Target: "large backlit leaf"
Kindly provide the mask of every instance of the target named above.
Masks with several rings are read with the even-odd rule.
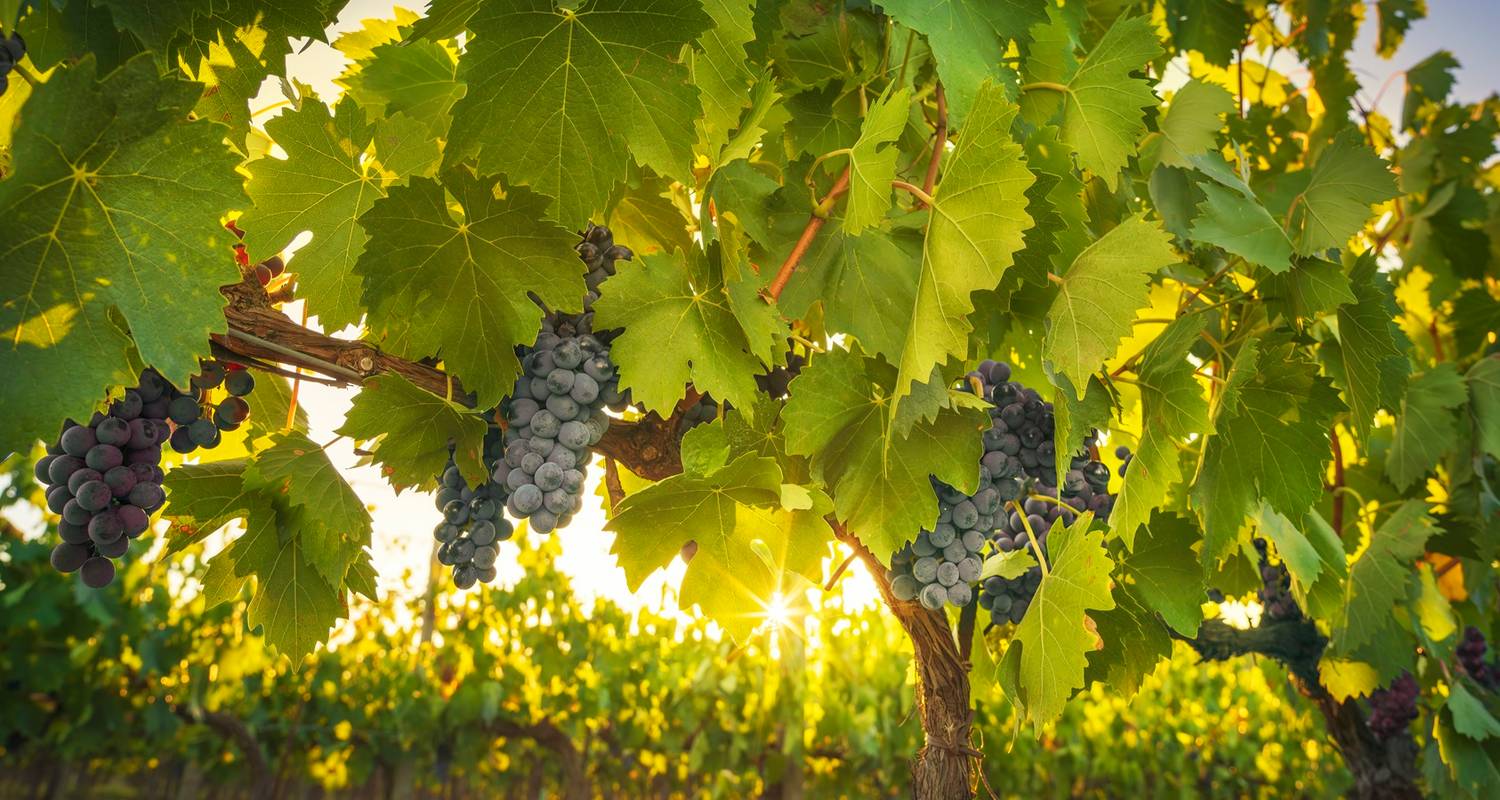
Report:
[[[814,475],[828,487],[835,500],[835,514],[882,560],[935,520],[938,510],[929,475],[964,490],[974,489],[982,447],[977,433],[984,417],[974,410],[943,410],[933,422],[917,421],[903,437],[891,420],[892,390],[889,378],[872,374],[871,363],[846,350],[820,355],[792,382],[791,397],[783,414],[787,447],[792,453],[810,456]]]
[[[219,225],[220,216],[241,203],[235,156],[221,144],[227,129],[215,123],[186,119],[202,87],[172,78],[159,78],[149,57],[139,56],[97,83],[91,57],[57,72],[31,96],[12,144],[13,173],[0,186],[0,328],[0,403],[6,410],[0,425],[0,453],[19,451],[37,438],[55,436],[61,418],[85,419],[110,386],[135,382],[131,350],[181,386],[209,353],[208,334],[226,329],[219,286],[239,280],[228,248],[232,239]],[[170,294],[170,312],[163,309],[164,292]]]
[[[1177,320],[1147,346],[1137,380],[1141,395],[1141,436],[1133,457],[1128,466],[1109,519],[1112,529],[1123,538],[1128,548],[1133,548],[1135,533],[1166,500],[1169,488],[1183,477],[1178,446],[1194,433],[1203,434],[1208,423],[1208,406],[1203,387],[1194,375],[1195,369],[1187,360],[1189,349],[1198,342],[1204,324],[1201,315]]]
[[[1122,17],[1114,24],[1083,61],[1070,79],[1060,87],[1064,94],[1062,132],[1064,142],[1077,154],[1080,166],[1104,180],[1111,188],[1117,184],[1118,176],[1145,130],[1143,109],[1156,104],[1157,100],[1147,81],[1130,75],[1160,55],[1161,49],[1148,17]]]
[[[246,186],[254,204],[238,222],[245,231],[247,248],[260,259],[282,251],[306,230],[313,238],[298,250],[290,266],[299,276],[299,291],[325,328],[336,329],[359,322],[362,314],[362,281],[355,267],[370,238],[358,221],[399,177],[380,169],[382,159],[400,160],[402,142],[392,142],[390,147],[377,145],[377,133],[392,123],[371,124],[359,104],[346,97],[331,111],[322,102],[305,101],[300,109],[270,120],[266,129],[288,157],[267,155],[246,166],[251,176]]]
[[[1067,376],[1075,388],[1086,386],[1089,376],[1100,368],[1129,333],[1137,310],[1146,304],[1149,275],[1178,260],[1167,233],[1139,216],[1126,220],[1081,253],[1061,278],[1060,290],[1047,313],[1047,334],[1042,353],[1055,370]]]
[[[1033,222],[1024,209],[1024,196],[1034,179],[1021,160],[1021,149],[1008,134],[1016,109],[999,86],[988,84],[981,88],[935,196],[923,250],[922,263],[898,363],[897,398],[908,394],[912,383],[926,381],[935,365],[966,354],[970,324],[967,318],[973,307],[972,292],[996,287],[1023,245],[1022,234]]]
[[[1098,637],[1087,625],[1088,610],[1110,610],[1116,605],[1110,590],[1111,559],[1103,546],[1103,532],[1089,532],[1093,514],[1084,514],[1069,528],[1055,527],[1046,542],[1051,556],[1049,568],[1016,632],[1014,646],[1021,646],[1019,670],[1021,689],[1026,699],[1025,718],[1038,730],[1058,717],[1073,691],[1083,686],[1087,654],[1095,649]]]
[[[630,156],[661,174],[687,180],[700,105],[685,65],[677,62],[682,50],[712,23],[696,0],[591,0],[566,9],[549,0],[501,0],[484,4],[466,23],[473,33],[459,71],[469,88],[466,96],[455,105],[444,166],[477,154],[482,171],[501,173],[556,200],[555,217],[570,226],[581,226],[593,212],[604,209],[613,186],[626,178]]]
[[[598,328],[625,327],[625,331],[612,343],[611,354],[621,371],[622,386],[629,388],[637,403],[668,416],[689,382],[702,391],[743,409],[752,407],[756,388],[752,376],[765,368],[754,353],[770,346],[766,316],[775,313],[771,306],[755,298],[756,310],[741,312],[748,304],[731,296],[741,288],[732,268],[742,260],[741,237],[722,237],[706,255],[700,248],[642,257],[623,265],[605,287],[595,309]]]
[[[1322,493],[1322,465],[1329,456],[1328,424],[1341,405],[1328,380],[1318,375],[1317,366],[1298,355],[1289,345],[1252,342],[1242,349],[1230,373],[1204,451],[1202,468],[1192,491],[1192,500],[1205,529],[1206,543],[1203,555],[1206,563],[1215,564],[1226,555],[1243,521],[1258,510],[1261,498],[1290,519],[1300,519]]]
[[[925,0],[882,0],[880,7],[902,24],[926,35],[937,61],[939,74],[947,94],[952,119],[961,124],[977,101],[982,85],[988,81],[998,82],[1003,78],[1002,63],[1011,41],[1025,37],[1031,26],[1046,20],[1045,3],[1040,0],[948,0],[944,3]]]
[[[545,199],[523,188],[503,185],[497,176],[476,177],[459,168],[445,174],[441,181],[417,177],[377,202],[358,221],[371,240],[356,269],[364,279],[370,326],[386,347],[413,357],[438,355],[487,408],[510,392],[519,367],[513,348],[534,342],[543,311],[527,296],[532,292],[551,309],[578,309],[585,290],[573,245],[577,236],[543,218]]]
[[[481,458],[487,424],[485,420],[460,404],[423,390],[397,374],[384,374],[366,381],[337,432],[363,442],[389,481],[398,488],[413,487],[430,490],[445,467],[451,448],[454,459],[468,486],[479,486],[486,482],[488,475]]]
[[[1415,575],[1411,565],[1424,551],[1425,541],[1437,531],[1424,503],[1411,500],[1396,509],[1372,534],[1369,545],[1351,566],[1345,590],[1343,615],[1333,627],[1332,638],[1335,646],[1346,652],[1370,642],[1376,633],[1384,628],[1396,603],[1406,597],[1408,583]]]

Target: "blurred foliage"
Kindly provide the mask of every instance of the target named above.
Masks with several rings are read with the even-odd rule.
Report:
[[[158,775],[192,772],[231,795],[254,779],[241,743],[198,721],[208,712],[236,719],[257,743],[281,791],[396,786],[408,797],[444,790],[472,796],[561,791],[568,747],[585,767],[591,791],[607,796],[747,797],[774,791],[791,764],[802,764],[805,796],[903,797],[909,794],[907,756],[922,745],[914,712],[909,642],[878,607],[840,609],[837,592],[823,600],[833,613],[806,615],[803,646],[786,627],[737,649],[708,623],[580,600],[555,564],[556,542],[519,552],[525,576],[509,588],[436,595],[435,636],[423,644],[420,599],[404,609],[391,597],[356,608],[328,647],[296,663],[275,656],[246,626],[243,599],[208,608],[197,588],[202,569],[192,557],[171,568],[137,561],[106,591],[88,592],[47,565],[48,547],[9,528],[0,543],[0,680],[6,691],[0,736],[11,783],[37,768],[74,780],[65,796],[152,796],[140,789]],[[1267,796],[1336,794],[1348,776],[1311,709],[1290,690],[1280,669],[1247,662],[1200,665],[1183,649],[1130,702],[1097,686],[1039,739],[1016,737],[1012,707],[996,698],[976,703],[987,782],[1004,796]]]

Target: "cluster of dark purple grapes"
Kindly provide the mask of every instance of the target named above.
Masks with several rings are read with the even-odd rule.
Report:
[[[468,487],[451,454],[447,466],[440,477],[440,487],[436,495],[436,503],[444,518],[434,530],[434,537],[440,544],[437,556],[440,563],[453,569],[455,583],[459,589],[468,589],[477,582],[486,583],[493,581],[497,573],[495,565],[499,542],[510,539],[515,528],[503,515],[509,492],[507,485],[491,478],[477,488]],[[499,428],[491,428],[485,437],[482,457],[486,466],[492,468],[501,461],[503,453],[503,437]]]
[[[1456,653],[1460,667],[1480,685],[1492,691],[1500,687],[1500,673],[1494,665],[1486,662],[1487,644],[1484,634],[1476,626],[1470,625],[1465,628],[1462,639],[1456,649]]]
[[[973,597],[973,586],[982,571],[982,556],[987,540],[987,532],[993,528],[996,515],[1002,507],[1001,491],[994,485],[995,478],[981,465],[981,488],[972,496],[934,479],[932,484],[939,500],[939,515],[932,531],[920,531],[915,540],[893,555],[890,576],[892,593],[900,600],[917,600],[927,609],[937,611],[947,602],[960,607],[967,605]]]
[[[604,406],[621,401],[616,371],[606,344],[589,332],[561,335],[549,318],[535,344],[523,355],[524,375],[517,380],[513,394],[504,406],[508,423],[503,457],[494,469],[493,479],[509,488],[507,510],[517,519],[528,519],[533,529],[545,533],[566,525],[582,505],[583,471],[592,449],[611,424]]]
[[[509,489],[506,510],[516,519],[527,519],[534,530],[546,533],[565,526],[582,506],[585,467],[595,445],[609,428],[610,420],[604,408],[624,409],[630,398],[620,391],[617,370],[610,357],[609,343],[614,332],[594,332],[592,307],[604,279],[616,272],[615,261],[634,257],[629,249],[615,244],[609,229],[591,224],[575,249],[588,268],[585,279],[588,287],[583,314],[548,313],[534,345],[520,349],[523,370],[503,408],[507,423],[502,457],[494,467],[493,480]]]
[[[934,480],[940,511],[937,523],[892,557],[891,588],[898,599],[916,599],[933,611],[947,602],[961,606],[973,599],[973,587],[981,571],[986,542],[997,552],[1040,547],[1044,556],[1046,534],[1056,519],[1069,523],[1087,509],[1106,519],[1114,501],[1108,491],[1109,469],[1091,457],[1092,436],[1071,460],[1060,492],[1057,484],[1053,410],[1036,392],[1010,380],[1012,370],[1007,363],[987,360],[965,377],[964,388],[977,392],[990,402],[991,426],[984,432],[979,489],[971,496]],[[979,602],[995,624],[1019,621],[1039,585],[1041,574],[1039,565],[1013,579],[990,577],[980,587]]]
[[[1420,694],[1420,688],[1416,680],[1409,672],[1405,672],[1386,688],[1374,691],[1369,698],[1370,712],[1367,722],[1370,729],[1379,739],[1388,739],[1405,730],[1419,715],[1417,702]]]
[[[802,368],[806,363],[806,358],[793,350],[786,353],[786,365],[774,367],[764,373],[753,376],[759,389],[773,399],[787,396],[790,382],[799,375]]]
[[[168,443],[176,453],[187,455],[200,448],[212,449],[220,443],[222,433],[236,430],[249,417],[250,409],[245,397],[254,389],[255,382],[252,374],[237,365],[229,365],[216,361],[207,361],[202,364],[200,373],[190,378],[190,391],[184,392],[169,384],[163,396],[167,402],[167,417],[175,426]],[[210,401],[210,394],[221,386],[226,390],[227,396],[216,404]]]
[[[1056,477],[1055,418],[1052,404],[1043,400],[1038,392],[1010,379],[1012,372],[1008,364],[988,360],[967,377],[991,402],[991,426],[984,434],[986,452],[982,464],[995,474],[1011,479],[1018,489],[1006,501],[1007,513],[1001,513],[990,536],[995,552],[1010,552],[1024,548],[1045,559],[1047,538],[1054,522],[1072,523],[1083,512],[1092,511],[1099,520],[1107,520],[1115,499],[1108,491],[1109,469],[1092,455],[1096,442],[1094,435],[1088,436],[1071,456],[1061,487]],[[1020,623],[1041,582],[1041,568],[1038,564],[1016,578],[989,577],[980,588],[979,605],[990,613],[992,624]]]
[[[18,33],[11,33],[8,38],[0,35],[0,96],[8,90],[9,74],[25,55],[26,51],[26,46],[24,41]]]
[[[208,390],[226,381],[226,368],[218,362],[203,362],[201,373],[192,377],[193,392],[183,393],[153,369],[147,369],[130,389],[104,413],[95,413],[87,425],[67,420],[59,437],[35,466],[35,478],[49,488],[45,496],[48,508],[62,517],[57,527],[61,540],[50,555],[53,566],[64,574],[79,571],[84,584],[97,589],[112,582],[115,572],[112,559],[124,556],[130,542],[149,527],[149,515],[163,505],[161,446],[169,441],[178,452],[189,452],[199,446],[212,447],[219,442],[219,427],[199,418],[201,402]],[[244,420],[249,408],[240,396],[231,396],[219,409],[235,400],[232,424],[224,416],[227,431]],[[248,373],[238,370],[229,373],[230,388],[248,392],[254,384]],[[210,436],[197,434],[205,422]]]
[[[582,325],[591,327],[593,318],[592,311],[593,304],[599,299],[602,283],[617,272],[616,261],[633,259],[633,253],[629,248],[615,243],[611,231],[606,227],[590,223],[575,250],[588,269],[585,275],[586,293],[584,300],[584,313],[575,317]]]
[[[1259,570],[1263,585],[1258,591],[1258,598],[1263,608],[1264,617],[1274,621],[1301,619],[1302,613],[1291,593],[1291,583],[1289,574],[1283,564],[1277,563],[1273,564],[1269,559],[1267,541],[1258,537],[1253,541],[1259,556]]]
[[[1114,452],[1116,456],[1121,462],[1117,470],[1119,477],[1124,478],[1129,465],[1133,459],[1133,454],[1129,447],[1121,445],[1116,447]]]

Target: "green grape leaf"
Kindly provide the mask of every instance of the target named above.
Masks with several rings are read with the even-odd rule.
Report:
[[[1460,351],[1464,353],[1471,353],[1487,340],[1488,333],[1500,330],[1500,302],[1485,288],[1476,286],[1463,291],[1452,299],[1453,309],[1449,316],[1454,328],[1454,337]]]
[[[891,418],[893,398],[889,379],[871,373],[871,364],[852,352],[836,351],[818,356],[794,379],[783,417],[787,448],[791,453],[810,456],[814,477],[823,482],[833,495],[836,515],[881,559],[887,558],[924,527],[930,527],[939,512],[929,475],[965,491],[974,489],[982,447],[978,434],[984,416],[973,410],[944,410],[931,422],[916,422],[904,437],[895,430]]]
[[[882,0],[880,7],[898,22],[926,36],[936,58],[938,71],[948,99],[950,119],[961,126],[973,107],[979,104],[978,96],[986,82],[1000,82],[1004,76],[1002,64],[1009,41],[1025,38],[1030,27],[1046,20],[1046,6],[1039,0],[951,0],[937,4],[920,0]]]
[[[746,454],[727,464],[705,461],[698,449],[716,446],[699,435],[684,440],[684,462],[713,467],[704,471],[675,475],[630,494],[622,501],[606,527],[617,534],[612,552],[625,570],[629,587],[637,589],[646,577],[675,558],[689,540],[698,544],[682,584],[680,599],[684,606],[695,603],[742,642],[765,618],[765,612],[775,593],[796,588],[795,575],[816,577],[831,534],[822,517],[832,506],[825,496],[785,491],[780,470],[773,459]],[[807,508],[788,508],[788,498],[799,494],[810,501]],[[722,431],[720,424],[699,426]]]
[[[891,206],[891,182],[896,176],[896,159],[900,149],[894,144],[905,128],[910,109],[910,93],[904,88],[886,94],[877,100],[864,120],[859,138],[853,146],[849,156],[849,195],[841,226],[846,234],[856,235],[883,220]]]
[[[1397,487],[1404,490],[1414,484],[1436,465],[1442,455],[1456,446],[1458,439],[1457,417],[1453,410],[1467,402],[1467,392],[1463,379],[1451,363],[1441,363],[1408,383],[1386,462],[1386,474]]]
[[[358,221],[371,240],[355,269],[364,278],[371,330],[384,336],[383,346],[413,357],[439,354],[450,371],[462,377],[466,389],[476,393],[481,407],[493,406],[509,393],[519,370],[514,347],[534,341],[543,312],[527,295],[533,293],[551,309],[578,309],[585,291],[581,267],[572,249],[577,236],[543,218],[545,199],[524,188],[505,185],[497,176],[477,177],[460,168],[445,174],[441,181],[416,177],[376,202]]]
[[[1153,511],[1162,506],[1172,485],[1184,478],[1177,445],[1193,434],[1205,434],[1208,428],[1208,406],[1203,387],[1194,375],[1195,369],[1187,360],[1188,352],[1198,341],[1205,324],[1202,314],[1181,318],[1167,327],[1144,351],[1137,382],[1141,396],[1141,436],[1134,455],[1126,471],[1109,519],[1112,531],[1121,536],[1127,547],[1133,549],[1136,530],[1148,522]]]
[[[791,5],[763,4],[757,10],[758,15],[770,16],[780,12],[782,29],[787,35],[775,37],[769,46],[769,58],[776,66],[779,77],[787,84],[801,88],[841,88],[836,83],[857,84],[869,81],[881,54],[876,49],[883,34],[883,24],[877,24],[875,15],[846,9],[843,5],[799,0]]]
[[[267,642],[295,662],[326,640],[332,627],[346,611],[336,589],[342,578],[330,580],[312,564],[302,535],[287,536],[280,543],[270,542],[275,552],[269,563],[257,569],[257,589],[247,609],[247,622],[253,628],[260,626]]]
[[[1460,64],[1449,51],[1439,50],[1430,56],[1418,62],[1407,70],[1405,80],[1407,86],[1402,109],[1401,120],[1403,128],[1415,128],[1418,112],[1427,101],[1442,103],[1449,95],[1456,80],[1455,73]]]
[[[747,350],[762,363],[768,365],[779,363],[790,333],[776,306],[767,300],[761,275],[751,264],[749,258],[749,242],[734,215],[727,211],[721,215],[717,225],[719,236],[715,246],[719,255],[729,309],[744,335]],[[753,402],[748,410],[753,414]]]
[[[1126,698],[1133,696],[1139,691],[1146,677],[1152,674],[1159,663],[1172,655],[1172,639],[1167,627],[1160,623],[1155,612],[1137,597],[1134,585],[1116,585],[1114,592],[1115,608],[1089,614],[1105,647],[1089,654],[1085,682],[1101,681]]]
[[[1449,696],[1447,702],[1447,710],[1451,713],[1455,731],[1469,738],[1478,741],[1500,736],[1500,721],[1493,716],[1481,701],[1468,691],[1462,683],[1456,681],[1449,684]]]
[[[1465,375],[1469,393],[1472,398],[1472,412],[1477,432],[1478,447],[1496,459],[1500,459],[1500,358],[1488,357],[1476,362]]]
[[[172,523],[168,533],[167,555],[173,555],[201,541],[231,521],[246,516],[257,492],[244,486],[243,476],[248,464],[244,459],[237,459],[200,464],[184,464],[167,471],[163,484],[168,502],[161,514]]]
[[[1394,198],[1397,193],[1395,181],[1384,160],[1368,149],[1357,131],[1345,129],[1318,157],[1311,169],[1288,176],[1295,183],[1306,181],[1293,197],[1287,213],[1288,231],[1299,255],[1312,255],[1331,248],[1342,248],[1369,218],[1371,205]]]
[[[1292,266],[1292,244],[1282,227],[1252,195],[1211,183],[1200,183],[1198,187],[1204,195],[1204,200],[1198,206],[1189,235],[1194,241],[1217,246],[1252,263],[1264,266],[1273,273],[1285,274]]]
[[[1289,519],[1267,505],[1262,505],[1255,525],[1259,534],[1273,542],[1291,578],[1293,594],[1300,606],[1315,616],[1322,616],[1328,609],[1319,605],[1318,598],[1312,593],[1341,582],[1347,571],[1343,550],[1336,537],[1332,539],[1334,547],[1331,551],[1320,537],[1332,531],[1326,524],[1317,524],[1322,519],[1314,513],[1307,516],[1306,533]],[[1325,574],[1333,579],[1327,582],[1318,579]]]
[[[1006,552],[995,552],[985,559],[980,579],[981,582],[991,577],[1000,577],[1008,580],[1012,580],[1025,574],[1029,569],[1038,566],[1038,562],[1029,550],[1013,550]]]
[[[312,231],[312,240],[298,250],[290,268],[298,273],[299,294],[307,298],[310,312],[329,330],[360,322],[362,284],[355,265],[367,246],[369,236],[357,221],[397,178],[379,169],[383,157],[400,158],[400,150],[374,149],[378,127],[367,122],[365,112],[352,98],[344,98],[330,111],[323,103],[308,99],[298,110],[278,116],[267,124],[267,132],[287,154],[285,159],[267,155],[249,163],[246,189],[255,205],[239,220],[248,250],[261,258],[283,250],[305,231]]]
[[[1192,78],[1174,94],[1159,127],[1163,142],[1160,151],[1160,163],[1170,166],[1192,167],[1191,157],[1216,150],[1216,135],[1224,126],[1224,117],[1235,110],[1233,97],[1225,88]]]
[[[1093,431],[1107,428],[1113,407],[1110,393],[1096,376],[1090,377],[1082,400],[1075,398],[1075,391],[1065,376],[1053,376],[1058,384],[1054,389],[1052,399],[1055,417],[1054,438],[1055,454],[1073,454],[1081,451],[1085,440]],[[1071,458],[1057,458],[1054,466],[1058,485],[1063,485],[1067,474],[1071,469]],[[982,408],[989,409],[986,403]]]
[[[326,0],[262,0],[258,2],[228,3],[217,0],[161,0],[151,3],[149,13],[143,13],[138,0],[96,0],[94,5],[110,8],[116,23],[133,34],[165,64],[173,64],[173,56],[181,55],[191,61],[205,52],[210,44],[233,36],[237,30],[255,26],[264,31],[267,50],[263,57],[279,57],[291,51],[289,39],[305,37],[325,41],[325,28],[333,23],[342,5]]]
[[[839,86],[830,86],[825,89],[806,91],[790,96],[786,102],[790,118],[786,126],[786,132],[793,155],[800,154],[819,155],[839,148],[851,146],[858,138],[860,130],[859,120],[862,115],[858,87],[851,91],[839,91]]]
[[[934,198],[915,295],[907,317],[905,340],[898,363],[897,399],[909,393],[912,383],[927,380],[934,365],[967,354],[973,291],[995,288],[1023,245],[1022,233],[1033,224],[1024,210],[1024,196],[1034,179],[1021,160],[1021,149],[1008,134],[1016,109],[999,86],[987,83],[979,92]]]
[[[1078,255],[1059,283],[1059,291],[1047,312],[1047,334],[1042,354],[1055,371],[1068,377],[1074,388],[1086,386],[1089,376],[1103,365],[1130,332],[1137,310],[1146,304],[1149,278],[1156,270],[1179,261],[1168,234],[1140,216],[1128,218]]]
[[[107,74],[141,51],[140,45],[134,36],[117,28],[108,8],[95,5],[92,0],[55,0],[47,3],[32,3],[25,17],[17,24],[0,16],[0,27],[20,34],[25,41],[27,57],[36,68],[45,71],[60,63],[76,61],[92,53],[99,70]],[[5,0],[0,7],[8,2],[15,3],[21,0]]]
[[[1268,275],[1258,283],[1257,290],[1265,298],[1267,305],[1288,318],[1314,318],[1335,310],[1343,304],[1357,302],[1351,282],[1339,264],[1321,259],[1301,259],[1294,268],[1279,274]]]
[[[692,383],[699,391],[742,408],[751,408],[756,390],[752,376],[765,369],[755,354],[770,346],[766,316],[774,313],[774,307],[757,300],[761,310],[743,318],[737,313],[745,304],[733,297],[745,276],[734,274],[743,259],[738,234],[733,243],[717,242],[706,255],[701,249],[643,257],[622,266],[610,281],[603,297],[594,305],[598,329],[622,327],[626,330],[611,344],[611,355],[620,368],[622,384],[644,408],[667,415],[683,396],[685,384]]]
[[[345,73],[334,81],[338,85],[349,87],[345,80],[351,72],[360,69],[358,62],[367,61],[373,57],[375,48],[385,44],[400,42],[403,38],[403,30],[421,22],[422,18],[417,13],[401,7],[394,7],[390,17],[366,18],[360,21],[359,27],[342,33],[332,42],[332,46],[346,57],[352,64],[346,68]]]
[[[250,132],[251,111],[249,103],[259,92],[262,83],[270,73],[270,66],[258,56],[263,47],[255,46],[253,51],[251,39],[242,31],[224,41],[210,44],[205,55],[200,60],[193,78],[207,87],[193,111],[198,117],[224,123],[230,127],[230,139],[238,147],[245,147],[245,138]]]
[[[1411,367],[1405,352],[1410,346],[1394,321],[1398,311],[1385,276],[1379,272],[1374,257],[1360,259],[1350,277],[1357,302],[1341,306],[1337,311],[1338,337],[1337,357],[1342,368],[1334,372],[1335,383],[1342,385],[1353,423],[1361,436],[1368,436],[1378,409],[1395,409],[1400,402]]]
[[[360,60],[358,71],[341,78],[340,83],[348,87],[350,95],[371,113],[387,116],[405,114],[420,122],[434,139],[447,131],[452,106],[466,93],[466,86],[457,79],[458,60],[455,53],[437,42],[419,40],[400,43],[385,43],[374,48],[369,58]]]
[[[1190,497],[1204,527],[1206,543],[1203,553],[1204,563],[1215,564],[1226,556],[1244,519],[1259,509],[1261,498],[1289,518],[1300,519],[1322,493],[1322,466],[1330,451],[1327,434],[1330,421],[1340,407],[1336,392],[1316,368],[1289,345],[1259,342],[1241,349],[1223,391],[1211,434],[1204,446],[1203,463]]]
[[[350,554],[344,546],[345,541],[363,542],[369,540],[373,524],[369,512],[321,447],[300,433],[289,432],[275,435],[272,447],[260,452],[244,473],[245,486],[283,498],[292,507],[306,510],[296,534],[300,544],[295,558],[311,563],[329,583],[338,586],[346,571]]]
[[[1166,24],[1174,43],[1180,50],[1197,50],[1209,63],[1222,67],[1229,67],[1245,39],[1251,18],[1244,4],[1235,0],[1166,0],[1165,7]]]
[[[867,352],[879,353],[895,363],[910,331],[910,315],[919,278],[922,241],[917,233],[903,229],[869,228],[856,237],[843,233],[840,212],[832,213],[829,224],[814,239],[778,301],[782,308],[792,318],[805,318],[816,303],[821,303],[826,326],[831,330],[853,335]],[[794,241],[807,221],[806,203],[800,203],[788,213],[777,216],[778,230],[785,228],[787,238]]]
[[[1385,627],[1396,604],[1407,597],[1407,586],[1414,573],[1413,562],[1423,554],[1425,542],[1438,530],[1428,513],[1424,502],[1408,501],[1393,512],[1371,535],[1369,545],[1352,564],[1344,591],[1344,604],[1341,616],[1332,627],[1331,638],[1335,647],[1344,652],[1358,648],[1374,640],[1377,633]]]
[[[343,424],[336,432],[362,442],[391,484],[398,488],[415,487],[422,491],[432,491],[448,460],[450,446],[454,448],[453,457],[467,484],[472,487],[483,485],[488,479],[488,472],[482,460],[483,442],[487,427],[486,421],[462,405],[423,390],[398,374],[386,374],[369,378],[355,398]]]
[[[1068,81],[1059,85],[1064,94],[1062,130],[1063,141],[1077,154],[1080,166],[1101,178],[1111,189],[1117,185],[1119,173],[1135,150],[1136,143],[1146,131],[1143,109],[1157,104],[1157,98],[1146,80],[1130,77],[1131,73],[1158,57],[1162,51],[1148,17],[1121,17],[1112,25]]]
[[[479,9],[484,0],[432,0],[428,7],[424,16],[413,24],[409,39],[423,38],[438,40],[454,38],[466,30],[470,19]]]
[[[744,47],[756,39],[753,24],[753,2],[749,0],[704,0],[704,10],[714,22],[699,38],[697,48],[690,51],[687,62],[693,84],[698,87],[703,113],[697,124],[699,141],[712,162],[717,163],[741,117],[742,110],[751,103],[751,86],[757,81]]]
[[[1017,627],[1014,646],[1020,644],[1020,685],[1027,699],[1025,713],[1039,734],[1042,727],[1060,716],[1064,705],[1075,689],[1083,687],[1087,653],[1095,649],[1097,636],[1087,625],[1087,611],[1114,609],[1115,603],[1110,590],[1111,559],[1103,546],[1103,532],[1089,532],[1094,515],[1085,512],[1072,526],[1055,525],[1047,540],[1051,561],[1025,617]]]
[[[1191,520],[1166,512],[1155,512],[1151,517],[1133,551],[1122,562],[1123,573],[1134,581],[1134,593],[1149,608],[1160,614],[1167,624],[1187,638],[1196,636],[1202,617],[1201,605],[1205,598],[1202,567],[1193,546],[1202,537],[1197,527]]]
[[[1437,747],[1428,749],[1427,770],[1438,772],[1470,797],[1477,798],[1485,797],[1488,791],[1500,783],[1500,761],[1493,753],[1493,744],[1486,745],[1457,732],[1452,718],[1454,713],[1445,706],[1433,722],[1433,735]]]
[[[768,68],[756,77],[751,89],[750,105],[741,118],[732,136],[718,155],[718,163],[723,164],[751,158],[764,137],[770,132],[783,130],[788,122],[778,85],[774,79],[772,70]]]
[[[694,242],[687,228],[688,221],[671,196],[670,182],[655,176],[642,178],[639,186],[630,187],[616,200],[607,215],[607,224],[617,242],[628,243],[631,250],[638,255],[655,254],[680,249],[686,250]],[[740,204],[720,202],[722,207],[729,209],[740,209]],[[748,167],[743,161],[730,167]],[[724,191],[722,182],[713,188]],[[715,178],[719,177],[725,170],[715,172]]]
[[[631,0],[593,0],[573,9],[557,7],[551,0],[503,0],[484,4],[466,23],[473,34],[459,69],[469,91],[454,107],[444,166],[477,154],[482,171],[499,172],[555,200],[555,217],[569,226],[580,226],[595,212],[603,209],[614,186],[626,179],[631,155],[658,173],[691,183],[690,167],[700,109],[698,94],[678,56],[713,22],[696,0],[663,0],[644,6]]]
[[[220,286],[240,279],[228,248],[233,238],[217,224],[222,214],[242,202],[234,154],[221,145],[226,129],[217,123],[185,121],[201,90],[200,85],[158,76],[150,58],[142,54],[96,84],[92,57],[57,71],[30,96],[12,144],[14,171],[0,186],[0,282],[7,287],[0,304],[0,402],[7,411],[0,426],[0,452],[24,451],[37,438],[56,436],[61,418],[85,419],[111,386],[134,383],[141,359],[181,386],[209,353],[208,334],[225,330]],[[159,291],[171,291],[171,313],[163,313]]]
[[[817,492],[813,509],[791,510],[781,506],[737,505],[734,509],[735,521],[733,531],[697,538],[698,548],[683,578],[679,598],[684,605],[694,603],[726,629],[736,641],[745,642],[767,619],[777,594],[790,598],[810,587],[821,577],[821,561],[828,555],[833,533],[823,516],[831,509],[831,501]]]
[[[773,459],[747,455],[705,474],[680,473],[625,496],[606,526],[618,536],[611,552],[619,559],[631,590],[637,589],[650,574],[676,557],[686,542],[702,538],[703,542],[724,544],[736,531],[736,505],[774,505],[780,502],[781,471]]]

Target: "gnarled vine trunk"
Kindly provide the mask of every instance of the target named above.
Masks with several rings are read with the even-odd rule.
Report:
[[[946,616],[940,612],[929,611],[917,603],[898,600],[891,592],[884,566],[862,543],[835,520],[829,519],[836,537],[851,547],[872,575],[886,604],[912,642],[918,681],[916,689],[917,710],[924,734],[924,744],[912,763],[913,795],[918,800],[966,800],[972,797],[978,776],[978,754],[970,743],[972,720],[969,663],[960,651]]]
[[[1338,701],[1319,687],[1311,697],[1324,717],[1326,727],[1332,736],[1355,782],[1349,796],[1363,800],[1412,800],[1423,797],[1417,783],[1416,745],[1410,736],[1402,735],[1383,741],[1376,738],[1367,725],[1363,709],[1353,700]]]
[[[919,800],[960,800],[972,797],[976,774],[976,755],[970,744],[972,714],[968,664],[961,658],[945,615],[924,609],[919,604],[900,602],[888,597],[891,609],[913,643],[917,670],[917,710],[926,739],[912,766],[914,795]]]

